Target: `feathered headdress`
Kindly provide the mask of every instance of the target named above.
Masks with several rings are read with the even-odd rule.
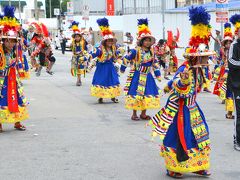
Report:
[[[232,41],[233,36],[231,28],[231,24],[229,23],[225,23],[224,26],[224,40],[223,38],[222,42],[229,40]]]
[[[80,34],[80,30],[78,26],[79,24],[79,22],[75,21],[73,21],[71,25],[72,31],[73,29],[74,34]]]
[[[177,27],[177,34],[174,36],[176,37],[175,41],[173,37],[173,32],[169,30],[170,31],[167,31],[168,36],[167,37],[167,44],[170,48],[171,46],[172,48],[173,44],[174,41],[177,42],[179,41],[180,35],[179,29]]]
[[[11,6],[5,6],[3,10],[4,14],[1,16],[0,17],[0,25],[2,28],[3,35],[2,38],[7,38],[5,37],[12,38],[17,38],[18,34],[17,32],[18,32],[20,28],[20,24],[18,20],[17,19],[14,14],[15,10],[15,7]]]
[[[40,25],[40,24],[37,23],[37,22],[33,22],[29,25],[34,27],[34,32],[37,34],[42,34],[42,29]]]
[[[235,32],[234,30],[235,34],[237,34],[240,28],[240,14],[236,14],[232,16],[231,15],[230,21],[234,26],[235,28]]]
[[[209,24],[211,16],[210,15],[206,10],[204,7],[200,6],[198,7],[191,7],[189,10],[189,19],[191,22],[192,27],[191,32],[191,37],[189,43],[189,45],[190,47],[186,49],[186,51],[184,55],[193,56],[208,56],[214,54],[214,53],[209,51],[207,48],[209,41],[210,37],[210,33],[211,27]]]
[[[137,36],[138,34],[137,40],[138,38],[138,44],[142,39],[147,37],[151,39],[152,44],[156,43],[155,42],[155,38],[153,37],[151,32],[148,26],[148,19],[146,18],[144,19],[138,19],[138,31]]]
[[[98,18],[97,23],[100,29],[102,37],[102,44],[105,40],[110,39],[114,39],[112,40],[117,41],[113,34],[113,33],[110,28],[109,24],[108,19],[104,17],[104,18],[99,19]]]
[[[48,29],[45,24],[41,23],[40,24],[42,30],[42,34],[43,32],[44,37],[49,37],[49,33]]]

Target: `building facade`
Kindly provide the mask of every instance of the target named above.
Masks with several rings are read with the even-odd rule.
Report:
[[[15,14],[17,18],[23,20],[21,19],[30,18],[35,18],[34,0],[10,0],[12,1],[6,0],[0,0],[0,11],[3,12],[3,8],[7,5],[10,5],[15,7],[16,9]],[[45,16],[45,0],[38,0],[37,3],[38,11],[38,15],[40,18],[44,18]]]

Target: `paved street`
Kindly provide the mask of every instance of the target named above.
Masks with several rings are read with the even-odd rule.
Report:
[[[57,61],[54,69],[55,75],[51,76],[43,72],[41,77],[36,77],[33,72],[30,80],[24,81],[25,93],[30,103],[29,107],[30,119],[25,122],[27,128],[27,132],[20,132],[13,130],[12,126],[8,125],[4,125],[5,132],[0,135],[1,148],[0,149],[0,180],[109,180],[151,180],[170,179],[165,174],[164,161],[159,155],[159,143],[157,139],[153,142],[151,140],[149,127],[145,128],[146,121],[134,122],[130,120],[131,111],[124,109],[124,96],[119,97],[120,103],[118,104],[108,103],[98,104],[96,98],[90,96],[91,79],[93,75],[93,71],[84,78],[82,87],[76,87],[75,84],[76,79],[70,76],[70,52],[63,56],[59,51],[55,51]],[[211,166],[212,176],[208,179],[219,180],[236,180],[240,179],[240,153],[233,150],[232,136],[233,128],[233,121],[225,119],[224,105],[220,104],[220,100],[215,96],[207,93],[202,93],[198,98],[199,103],[204,112],[210,128],[212,146],[211,161]],[[127,73],[121,76],[121,80],[122,86],[125,82]],[[186,179],[199,179],[201,178],[189,174]],[[161,104],[164,105],[167,97],[166,94],[161,100]],[[148,113],[153,116],[158,110],[153,110]]]

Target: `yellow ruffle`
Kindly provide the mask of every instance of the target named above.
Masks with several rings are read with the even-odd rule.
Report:
[[[233,99],[229,98],[228,97],[225,101],[225,105],[226,111],[234,112],[234,104]]]
[[[182,162],[178,162],[176,158],[176,153],[171,148],[167,148],[167,150],[163,147],[160,153],[161,156],[164,157],[165,161],[166,168],[170,171],[182,173],[194,172],[202,170],[208,170],[210,167],[209,156],[210,152],[210,148],[208,147],[207,146],[204,150],[200,151],[197,149],[191,149],[191,153],[189,149],[188,153],[189,159],[186,161]]]
[[[85,71],[85,69],[79,69],[71,68],[71,72],[72,76],[76,77],[78,75],[82,75],[86,74]]]
[[[28,71],[29,72],[24,72],[24,76],[19,78],[22,80],[30,79],[30,72]]]
[[[147,96],[142,99],[137,97],[138,96],[133,96],[127,95],[129,96],[126,96],[125,104],[125,108],[135,110],[142,110],[153,109],[160,108],[160,97],[158,96],[148,96],[147,98]]]
[[[121,95],[121,88],[118,84],[118,86],[107,87],[97,86],[92,86],[91,89],[91,96],[94,96],[100,98],[114,98]]]
[[[225,91],[220,88],[219,89],[219,97],[221,100],[225,100],[226,98],[226,91]]]
[[[203,88],[211,89],[210,88],[210,80],[206,78],[205,77],[206,83],[203,83]]]
[[[0,123],[13,123],[11,124],[25,120],[29,118],[28,112],[26,107],[19,107],[19,112],[17,113],[13,113],[11,112],[7,109],[1,109],[0,112]]]

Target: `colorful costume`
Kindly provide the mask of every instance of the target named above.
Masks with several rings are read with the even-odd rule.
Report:
[[[156,77],[160,82],[161,78],[161,75],[158,62],[152,47],[148,52],[144,51],[138,44],[138,48],[130,50],[130,53],[124,57],[123,64],[121,67],[121,71],[124,72],[126,68],[128,63],[132,64],[131,67],[124,90],[126,96],[125,105],[126,109],[139,110],[144,110],[156,108],[160,108],[160,101],[159,90],[152,75],[153,71]],[[148,38],[147,37],[152,39],[152,44],[154,44],[155,40],[150,31],[148,27],[148,19],[138,19],[138,30],[139,28],[138,37],[138,43],[144,38]]]
[[[99,48],[95,48],[93,52],[91,53],[92,57],[92,58],[96,58],[95,62],[96,64],[96,68],[92,82],[91,93],[91,95],[100,98],[114,98],[118,96],[120,96],[121,92],[120,82],[119,81],[118,74],[115,67],[114,68],[114,64],[117,59],[117,54],[116,47],[114,46],[113,45],[111,51],[107,51],[103,44],[108,39],[113,39],[116,43],[116,40],[112,33],[112,32],[109,27],[108,20],[105,18],[101,18],[103,19],[98,19],[97,22],[100,27],[100,29],[102,33],[103,38],[101,44]]]
[[[56,60],[54,56],[53,57],[53,52],[51,46],[51,40],[50,40],[48,31],[46,26],[42,23],[40,23],[40,26],[42,30],[43,39],[40,39],[35,36],[33,39],[33,41],[35,37],[36,39],[37,46],[35,49],[32,53],[31,56],[31,58],[35,58],[38,57],[39,59],[39,65],[40,65],[37,70],[36,75],[39,76],[40,76],[42,68],[43,67],[47,67],[47,71],[45,71],[51,75],[53,75],[53,72],[51,72],[51,69]]]
[[[225,101],[226,111],[231,112],[235,111],[234,110],[233,100],[231,91],[228,89],[227,88],[227,83],[228,69],[227,64],[229,53],[229,49],[225,47],[225,43],[228,41],[232,42],[233,41],[233,37],[231,29],[231,24],[229,23],[225,23],[224,26],[224,38],[222,41],[222,47],[220,50],[220,66],[218,67],[219,69],[219,76],[217,77],[217,81],[214,88],[213,94],[218,95],[221,100],[224,101]]]
[[[203,84],[203,90],[208,92],[212,92],[208,89],[210,89],[210,85],[212,78],[212,76],[210,70],[208,62],[204,68],[203,66],[203,71],[205,78],[205,82]]]
[[[0,52],[1,56],[0,63],[0,107],[1,105],[0,114],[0,124],[5,123],[17,123],[24,120],[28,118],[28,113],[26,108],[27,102],[23,92],[23,88],[22,88],[17,69],[17,65],[19,58],[18,53],[19,55],[18,43],[14,49],[10,52],[5,52],[4,48],[5,44],[0,43]],[[4,39],[8,38],[9,39],[13,39],[17,41],[17,32],[20,28],[20,25],[16,18],[15,19],[14,12],[15,8],[7,5],[4,9],[4,16],[0,18],[0,26],[3,26],[2,32],[3,36],[0,38]]]
[[[192,36],[190,42],[191,48],[187,49],[184,55],[187,61],[181,65],[174,76],[173,80],[169,81],[168,86],[164,89],[169,89],[170,94],[166,104],[152,119],[149,123],[153,129],[153,136],[159,135],[161,140],[163,140],[163,144],[161,147],[161,156],[163,156],[165,160],[166,168],[168,171],[168,175],[173,177],[179,175],[183,175],[180,173],[195,172],[201,175],[209,175],[206,170],[208,170],[210,166],[209,162],[210,144],[208,127],[203,113],[196,102],[197,94],[200,90],[204,80],[202,68],[198,67],[191,67],[195,64],[205,65],[209,56],[214,53],[207,50],[208,36],[204,31],[198,29],[203,29],[207,30],[210,19],[210,16],[203,7],[198,7],[189,9],[189,14],[192,26]],[[182,78],[182,72],[188,72],[188,78]]]
[[[20,43],[19,46],[19,52],[18,56],[19,54],[18,69],[19,75],[22,80],[25,79],[29,79],[30,77],[30,71],[28,61],[26,56],[27,46],[28,46],[27,41],[23,38],[25,37],[21,37]]]
[[[71,72],[72,76],[76,77],[78,75],[85,75],[86,73],[86,68],[87,60],[89,59],[89,55],[87,49],[87,43],[84,39],[82,36],[80,42],[76,42],[73,38],[72,46],[72,50],[73,54],[71,62]],[[74,36],[77,34],[81,35],[80,32],[80,30],[78,28],[78,22],[74,21],[72,23],[72,28],[74,33],[73,36]]]
[[[178,59],[176,55],[175,49],[178,48],[179,48],[177,42],[179,41],[180,33],[178,28],[177,30],[177,34],[174,38],[173,35],[172,31],[168,31],[168,37],[167,44],[170,49],[170,65],[169,63],[170,68],[170,72],[176,72],[176,71],[178,68]]]

